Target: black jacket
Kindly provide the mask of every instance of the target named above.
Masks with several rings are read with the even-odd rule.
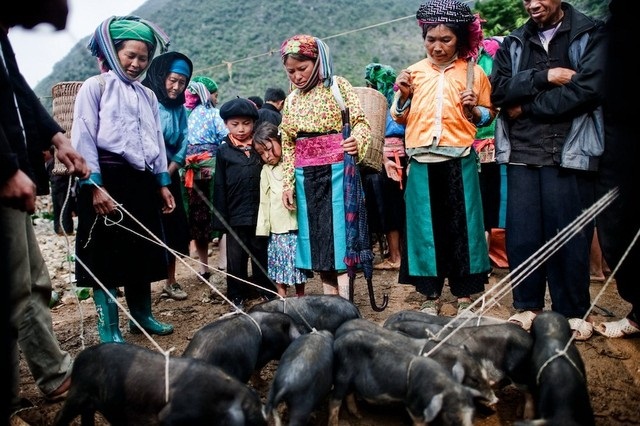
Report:
[[[262,167],[261,158],[253,148],[249,148],[250,156],[246,156],[244,151],[234,146],[228,137],[225,137],[224,142],[220,144],[216,156],[213,197],[213,206],[222,217],[223,221],[214,212],[213,219],[214,230],[227,231],[223,219],[232,227],[239,226],[256,226],[260,197],[260,178]]]
[[[549,55],[544,49],[539,39],[536,24],[531,20],[506,37],[495,57],[491,76],[492,92],[491,103],[502,108],[521,104],[523,114],[514,120],[505,119],[509,129],[510,151],[509,162],[543,166],[560,165],[563,145],[574,118],[591,110],[602,103],[604,96],[604,62],[606,45],[603,41],[605,36],[602,23],[583,14],[567,3],[562,3],[564,18],[549,46]],[[563,67],[577,70],[571,82],[560,87],[551,85],[547,80],[548,69],[553,67]],[[575,43],[585,32],[589,32],[589,38],[577,66],[571,65],[570,50],[576,48]],[[522,48],[517,69],[512,61],[512,47],[514,43]]]
[[[0,184],[4,183],[20,169],[31,177],[38,186],[38,194],[48,193],[48,178],[44,164],[43,151],[50,149],[52,137],[58,132],[65,132],[48,113],[26,81],[20,73],[12,47],[6,33],[0,31],[0,43],[6,67],[0,65]],[[17,101],[20,111],[20,116],[18,116],[15,106]]]

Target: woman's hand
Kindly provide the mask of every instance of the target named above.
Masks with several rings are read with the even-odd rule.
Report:
[[[387,176],[394,181],[401,182],[402,178],[402,171],[403,167],[399,164],[393,161],[388,158],[384,158],[384,165]]]
[[[354,156],[358,156],[358,147],[357,142],[353,136],[349,136],[349,137],[341,142],[344,152]]]
[[[405,70],[400,71],[396,78],[394,86],[394,90],[399,91],[401,95],[400,99],[402,103],[407,102],[405,101],[413,95],[412,78],[409,71],[405,69]]]
[[[282,199],[284,205],[288,210],[292,211],[296,209],[295,204],[295,202],[292,190],[287,190],[283,192]]]
[[[107,215],[111,213],[116,209],[116,205],[104,187],[98,187],[94,186],[92,189],[93,193],[93,205],[95,212],[99,215]]]
[[[477,105],[478,101],[478,97],[476,93],[469,89],[460,92],[461,102],[463,106],[464,113],[467,118],[468,119],[473,122],[476,122],[474,113],[474,109]]]
[[[163,204],[162,213],[167,214],[171,213],[175,208],[175,202],[174,198],[167,186],[163,186],[160,190],[160,195],[163,200]]]

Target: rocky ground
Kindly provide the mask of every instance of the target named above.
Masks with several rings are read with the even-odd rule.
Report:
[[[640,425],[640,339],[608,339],[595,334],[589,341],[575,343],[586,365],[588,386],[597,426]],[[36,219],[36,231],[60,300],[52,309],[53,324],[62,347],[73,355],[98,342],[94,304],[91,298],[79,301],[75,296],[72,257],[74,239],[54,235],[51,220]],[[196,330],[231,310],[220,297],[212,296],[213,287],[224,294],[224,276],[214,274],[210,280],[212,289],[204,283],[184,264],[178,264],[179,281],[189,296],[187,300],[177,301],[161,297],[162,283],[153,283],[153,309],[158,318],[175,326],[175,332],[170,336],[156,337],[156,344],[166,350],[173,348],[176,355],[180,355]],[[381,312],[376,312],[370,307],[365,280],[360,275],[356,281],[354,300],[365,318],[381,324],[391,313],[406,309],[418,309],[423,299],[411,287],[397,284],[397,273],[393,271],[375,271],[373,280],[377,298],[381,299],[383,293],[389,295],[389,307]],[[50,425],[62,403],[47,403],[39,393],[26,365],[21,362],[21,394],[35,405],[19,413],[20,420],[30,425]],[[411,424],[409,418],[401,408],[370,406],[361,402],[362,419],[349,415],[343,408],[340,425],[362,426],[367,425],[390,426]],[[507,388],[498,393],[499,401],[496,412],[478,414],[474,424],[484,426],[509,425],[518,419],[517,408],[522,396],[515,389]],[[609,320],[605,315],[612,314],[617,320],[628,312],[629,306],[618,297],[614,280],[607,284],[592,283],[592,297],[600,297],[593,312],[597,322]],[[488,312],[491,316],[507,319],[512,313],[510,300],[508,295]],[[121,314],[123,334],[127,342],[151,348],[156,347],[142,335],[131,335],[125,328],[125,316]],[[508,271],[496,269],[485,290],[495,292],[496,286],[503,286]],[[442,315],[455,315],[456,309],[453,297],[447,290]],[[327,410],[321,407],[315,415],[312,425],[326,424]],[[322,290],[317,278],[307,285],[307,294],[320,294]],[[278,365],[274,361],[263,370],[262,375],[268,382]],[[210,265],[216,265],[218,249],[212,245]],[[196,269],[195,259],[185,259],[186,264]],[[267,387],[257,389],[262,396],[266,397]],[[98,418],[97,425],[108,424],[102,419]]]

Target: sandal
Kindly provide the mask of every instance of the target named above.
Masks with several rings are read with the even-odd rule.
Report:
[[[400,264],[400,262],[392,262],[387,259],[385,259],[385,260],[373,266],[374,270],[399,270]]]
[[[595,331],[604,336],[608,338],[616,338],[631,337],[640,334],[640,328],[634,326],[628,318],[624,318],[617,321],[605,322],[598,324],[594,326]]]
[[[471,306],[472,302],[466,302],[462,301],[464,302],[460,302],[456,303],[458,304],[457,316],[474,316],[474,311],[468,308]]]
[[[421,312],[436,316],[438,316],[440,311],[441,305],[440,299],[428,299],[421,305],[420,310]]]
[[[537,315],[535,312],[528,310],[524,311],[518,312],[510,317],[507,321],[517,325],[524,329],[525,331],[529,331],[532,325],[533,320],[535,319]]]
[[[568,321],[571,329],[574,333],[575,341],[586,341],[592,336],[594,327],[591,323],[580,318],[569,318]]]

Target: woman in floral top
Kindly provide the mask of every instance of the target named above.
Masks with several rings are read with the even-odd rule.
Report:
[[[284,41],[281,47],[281,54],[285,70],[294,90],[289,94],[282,112],[281,130],[284,177],[283,201],[289,210],[298,209],[298,244],[296,258],[296,267],[319,272],[325,294],[339,294],[345,298],[349,298],[349,282],[344,261],[346,246],[344,195],[343,184],[344,172],[343,159],[345,153],[355,155],[359,160],[363,158],[370,142],[370,126],[366,119],[357,95],[348,81],[340,76],[333,76],[331,58],[328,47],[320,40],[310,35],[296,35]],[[343,140],[341,108],[332,90],[332,84],[336,85],[345,106],[350,112],[350,136]]]

